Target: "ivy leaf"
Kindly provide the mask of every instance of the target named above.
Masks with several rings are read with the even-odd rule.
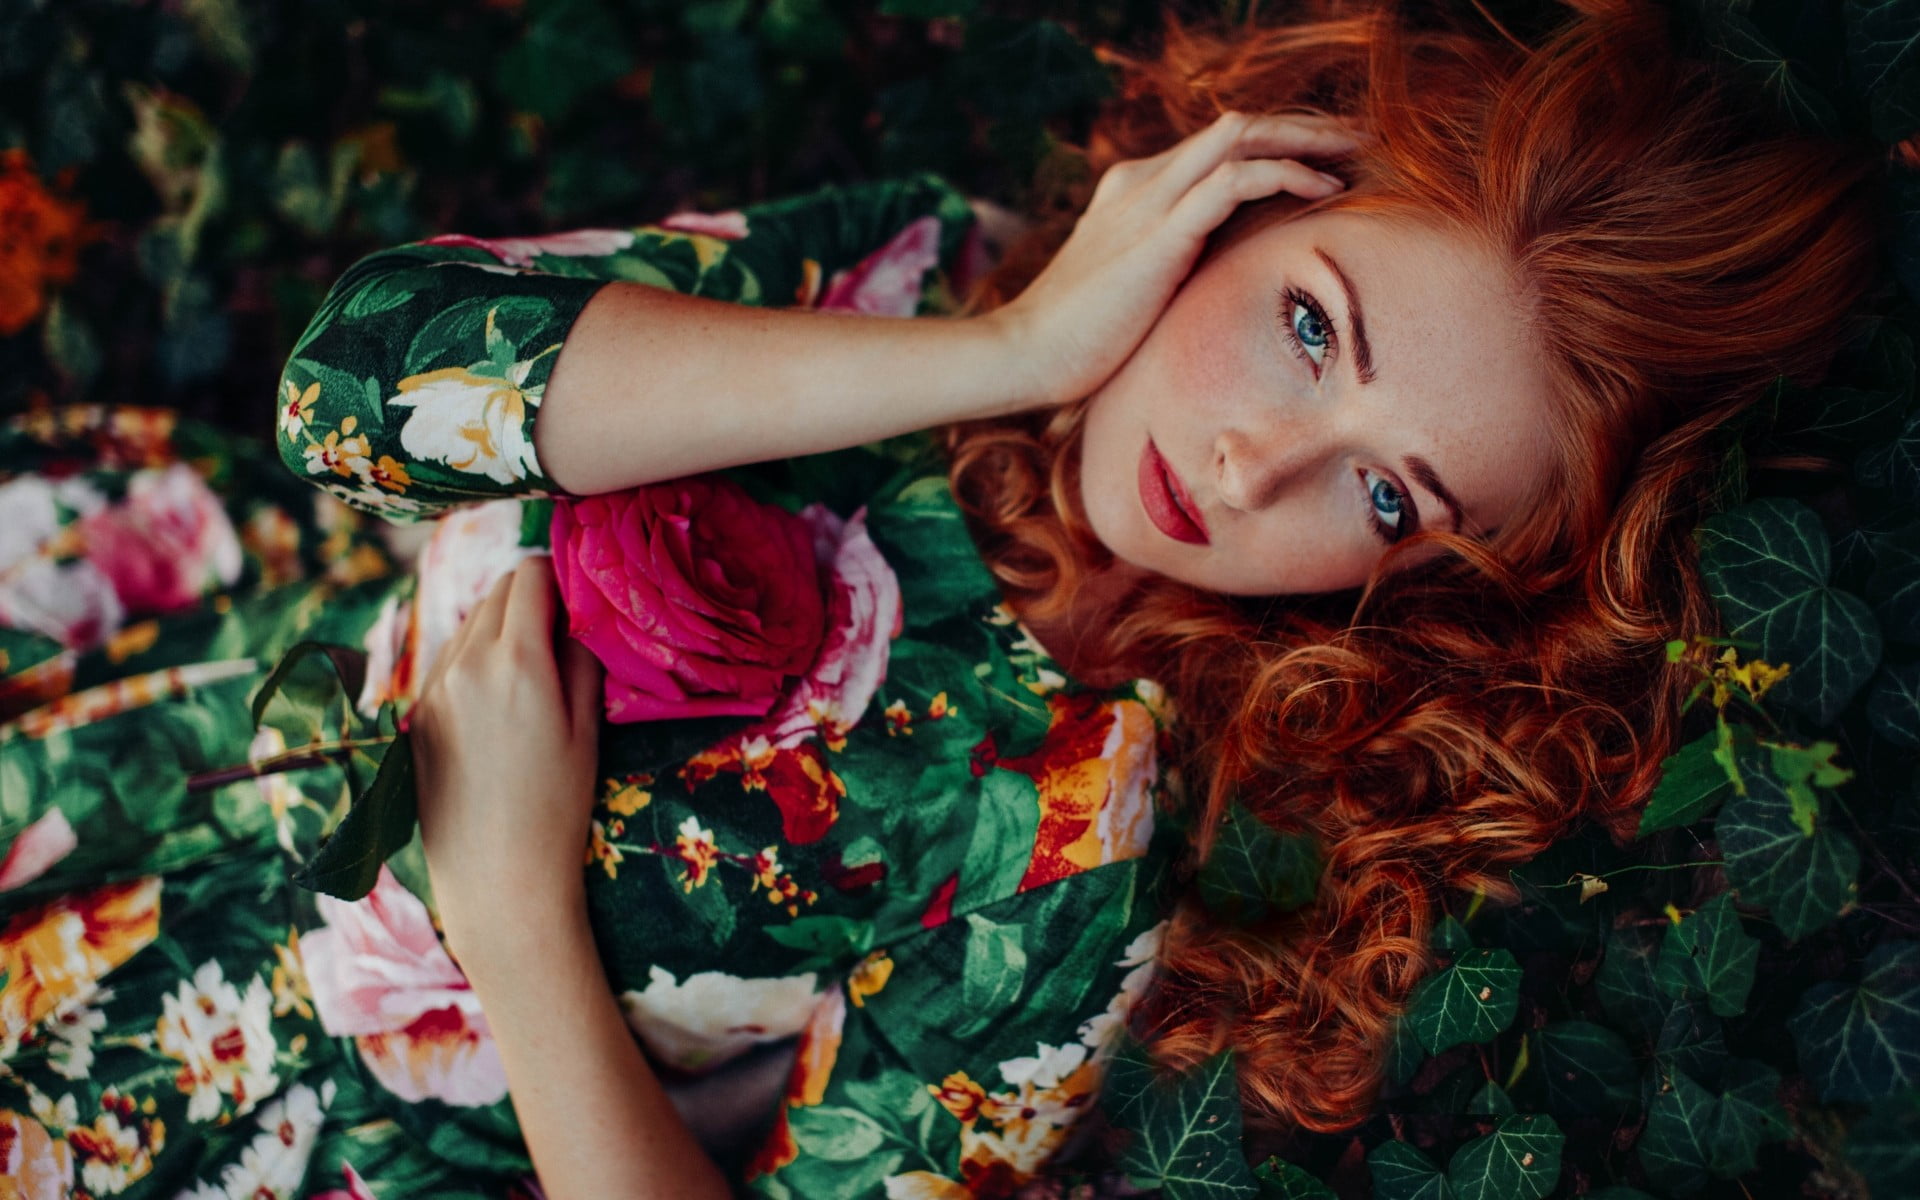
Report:
[[[1860,861],[1858,849],[1849,837],[1822,825],[1808,838],[1795,821],[1792,801],[1785,787],[1765,771],[1746,771],[1747,794],[1730,800],[1716,821],[1716,832],[1729,881],[1745,901],[1766,907],[1787,937],[1795,940],[1831,922],[1854,894]]]
[[[1451,914],[1446,914],[1435,926],[1430,938],[1430,944],[1435,950],[1445,954],[1452,954],[1471,949],[1473,945],[1472,937],[1463,924]]]
[[[1775,48],[1751,21],[1732,5],[1703,6],[1701,17],[1707,44],[1771,97],[1780,110],[1803,130],[1830,136],[1840,136],[1845,128],[1830,99],[1806,82],[1785,55]]]
[[[1759,1147],[1766,1142],[1784,1139],[1791,1132],[1786,1112],[1779,1099],[1780,1075],[1772,1068],[1748,1059],[1734,1059],[1727,1066],[1724,1089],[1714,1112],[1708,1165],[1710,1172],[1722,1178],[1736,1178],[1756,1168]]]
[[[625,75],[633,66],[628,40],[600,0],[548,0],[530,5],[525,37],[498,57],[494,78],[501,95],[517,109],[555,122],[567,114],[581,98]]]
[[[1652,833],[1693,823],[1711,814],[1733,791],[1732,783],[1725,769],[1714,756],[1718,735],[1711,731],[1685,745],[1663,760],[1660,778],[1644,810],[1636,835],[1644,837]]]
[[[1823,1101],[1871,1102],[1920,1084],[1920,941],[1888,941],[1874,948],[1865,960],[1863,977],[1856,987],[1834,981],[1809,987],[1789,1025],[1803,1071],[1816,1086]]]
[[[1614,1185],[1585,1194],[1584,1200],[1655,1200],[1651,1196],[1640,1190],[1626,1185]]]
[[[1655,982],[1654,970],[1661,937],[1644,929],[1629,926],[1609,932],[1605,953],[1594,980],[1596,991],[1604,1010],[1617,1024],[1650,1040],[1661,1027],[1668,1008]]]
[[[1888,638],[1907,643],[1920,643],[1920,532],[1911,531],[1874,540],[1874,567],[1865,585],[1865,593]]]
[[[1800,502],[1776,497],[1747,503],[1709,518],[1696,533],[1702,571],[1733,637],[1757,640],[1764,660],[1791,666],[1791,674],[1773,690],[1783,703],[1829,725],[1872,673],[1883,647],[1879,628],[1865,602],[1850,593],[1828,586],[1832,548],[1815,512]]]
[[[1849,63],[1857,74],[1857,83],[1869,97],[1876,138],[1886,143],[1901,140],[1920,128],[1920,9],[1902,0],[1847,0],[1842,9]]]
[[[1490,1078],[1467,1102],[1464,1111],[1471,1115],[1504,1116],[1513,1115],[1516,1111],[1514,1103],[1505,1090]]]
[[[1552,1190],[1559,1177],[1564,1136],[1550,1116],[1532,1114],[1503,1117],[1492,1133],[1467,1143],[1454,1154],[1448,1166],[1447,1178],[1458,1200],[1538,1200]]]
[[[1396,1021],[1388,1048],[1387,1077],[1394,1086],[1403,1086],[1411,1080],[1428,1057],[1418,1037],[1403,1016]]]
[[[1845,1160],[1866,1179],[1872,1196],[1894,1196],[1910,1180],[1920,1177],[1920,1089],[1875,1105],[1871,1111],[1848,1128],[1844,1148]]]
[[[1302,1167],[1273,1157],[1256,1169],[1253,1174],[1259,1187],[1259,1200],[1338,1200],[1335,1192],[1327,1185]]]
[[[1543,1094],[1546,1107],[1557,1115],[1572,1118],[1603,1115],[1628,1106],[1633,1102],[1633,1088],[1638,1072],[1629,1047],[1619,1033],[1600,1025],[1580,1019],[1551,1023],[1531,1035],[1537,1089]]]
[[[1855,472],[1861,481],[1871,486],[1892,489],[1900,500],[1910,505],[1920,502],[1920,406],[1909,415],[1896,436],[1862,454],[1855,462]]]
[[[1128,1043],[1117,1052],[1110,1066],[1107,1086],[1114,1124],[1132,1135],[1117,1164],[1140,1186],[1162,1188],[1171,1200],[1225,1200],[1245,1197],[1255,1183],[1241,1151],[1242,1126],[1232,1051],[1222,1052],[1171,1083],[1159,1080],[1151,1060],[1137,1043]]]
[[[1705,1000],[1712,1012],[1721,1017],[1735,1017],[1743,1012],[1755,975],[1761,943],[1743,930],[1729,894],[1721,892],[1678,923],[1667,928],[1655,969],[1655,982],[1666,995],[1679,1000]]]
[[[1707,1168],[1713,1144],[1716,1097],[1682,1070],[1664,1067],[1660,1073],[1659,1089],[1650,1103],[1647,1122],[1638,1144],[1639,1157],[1650,1181],[1662,1188],[1681,1194],[1697,1190],[1707,1182]]]
[[[1453,1189],[1447,1178],[1429,1158],[1406,1142],[1391,1139],[1368,1151],[1366,1158],[1372,1179],[1372,1200],[1455,1200]]]
[[[1236,801],[1222,820],[1213,848],[1196,879],[1201,901],[1214,913],[1233,920],[1258,921],[1273,913],[1294,910],[1313,900],[1323,864],[1313,839],[1303,835],[1278,832]]]
[[[1456,1044],[1489,1041],[1509,1025],[1517,1013],[1521,969],[1511,953],[1504,949],[1473,951],[1460,955],[1452,965],[1421,982],[1408,1002],[1407,1020],[1429,1053],[1437,1053]]]
[[[1696,1078],[1717,1080],[1727,1054],[1723,1024],[1702,1005],[1690,1002],[1675,1001],[1669,1008],[1654,1043],[1654,1057],[1659,1068],[1681,1070]]]
[[[1889,664],[1882,667],[1868,688],[1865,706],[1872,728],[1894,745],[1920,748],[1920,660],[1897,665]]]

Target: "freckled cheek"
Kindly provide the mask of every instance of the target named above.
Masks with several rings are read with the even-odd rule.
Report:
[[[1258,320],[1250,309],[1249,291],[1230,274],[1216,271],[1186,287],[1156,329],[1157,404],[1178,407],[1189,419],[1203,412],[1220,413],[1243,401],[1252,381],[1260,377],[1254,355],[1260,344]]]

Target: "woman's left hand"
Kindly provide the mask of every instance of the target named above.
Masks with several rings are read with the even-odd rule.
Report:
[[[565,634],[555,655],[555,583],[550,557],[528,559],[499,581],[443,649],[407,719],[414,749],[419,818],[431,884],[448,941],[464,961],[498,951],[506,956],[524,949],[551,919],[584,911],[584,855],[594,797],[601,708],[601,669],[591,653]]]

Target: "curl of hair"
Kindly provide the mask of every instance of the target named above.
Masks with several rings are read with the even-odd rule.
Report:
[[[1325,111],[1361,119],[1373,138],[1337,168],[1351,186],[1318,207],[1407,216],[1477,239],[1510,262],[1554,390],[1548,401],[1556,455],[1551,481],[1490,540],[1427,529],[1396,544],[1358,592],[1247,601],[1156,578],[1099,613],[1078,612],[1083,583],[1111,561],[1080,513],[1076,462],[1084,402],[1039,415],[948,428],[952,482],[997,576],[1023,618],[1086,628],[1070,670],[1157,679],[1174,702],[1178,760],[1197,860],[1235,800],[1272,827],[1317,837],[1327,866],[1314,904],[1256,927],[1222,923],[1189,897],[1177,906],[1155,992],[1133,1017],[1164,1062],[1181,1066],[1233,1047],[1251,1120],[1330,1131],[1361,1120],[1377,1091],[1393,1019],[1432,960],[1426,943],[1438,901],[1452,888],[1512,897],[1505,872],[1589,820],[1624,839],[1676,741],[1687,676],[1665,662],[1664,641],[1717,623],[1696,569],[1690,531],[1715,507],[1728,421],[1780,375],[1811,383],[1827,369],[1851,308],[1878,282],[1879,156],[1872,146],[1802,136],[1772,118],[1761,98],[1671,46],[1663,9],[1626,0],[1579,0],[1530,46],[1510,34],[1332,1],[1278,25],[1194,26],[1172,20],[1154,55],[1105,52],[1124,82],[1085,146],[1093,170],[1160,151],[1225,112]],[[978,310],[1015,296],[1066,236],[1085,190],[1011,250],[968,300]],[[1211,239],[1206,255],[1303,206],[1281,199],[1244,205]],[[1398,560],[1421,544],[1443,553],[1402,569]]]

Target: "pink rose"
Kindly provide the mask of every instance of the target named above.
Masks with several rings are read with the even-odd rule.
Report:
[[[82,519],[77,526],[86,539],[86,556],[107,574],[120,600],[132,611],[161,612],[192,606],[206,589],[234,584],[242,568],[242,548],[227,511],[196,471],[182,462],[166,468],[141,470],[131,477],[124,500]]]
[[[20,887],[44,874],[78,846],[77,836],[68,819],[60,809],[55,808],[49,811],[18,834],[0,859],[0,893]]]
[[[819,306],[821,310],[849,311],[880,316],[912,317],[918,309],[925,272],[937,265],[940,242],[940,225],[937,217],[925,216],[907,225],[887,243],[847,271],[838,272],[830,281]]]
[[[427,239],[424,244],[462,246],[485,250],[510,267],[531,268],[536,256],[602,257],[614,254],[632,245],[636,235],[628,230],[602,229],[582,229],[538,237],[484,239],[462,234],[446,234]]]
[[[692,716],[766,715],[780,698],[787,678],[807,672],[825,635],[825,603],[809,525],[794,515],[754,500],[738,485],[712,475],[659,483],[616,493],[556,501],[551,533],[555,570],[570,632],[605,664],[606,715],[614,723]]]
[[[867,533],[864,507],[845,522],[822,505],[814,504],[799,514],[813,530],[816,558],[832,577],[827,636],[809,673],[788,692],[778,709],[750,733],[767,737],[776,748],[790,748],[819,730],[831,741],[839,738],[858,722],[885,676],[892,638],[898,634],[904,617],[898,579]]]
[[[438,939],[426,906],[382,866],[374,889],[359,901],[349,902],[323,895],[316,898],[325,926],[300,937],[299,947],[318,1017],[329,1035],[354,1037],[363,1062],[383,1087],[411,1103],[430,1097],[456,1106],[481,1106],[497,1102],[507,1094],[506,1074],[481,1006],[466,979]]]

